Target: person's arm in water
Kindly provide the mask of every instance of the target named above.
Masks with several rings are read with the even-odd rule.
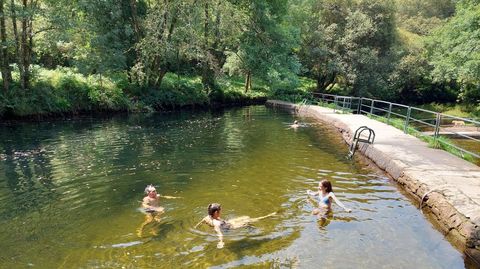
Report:
[[[223,234],[221,230],[220,225],[221,224],[218,223],[214,224],[214,229],[217,234],[217,235],[219,238],[219,242],[217,244],[217,248],[223,248],[224,244],[223,239]]]
[[[342,202],[337,199],[336,195],[332,192],[330,192],[329,196],[332,197],[332,198],[335,202],[337,204],[345,210],[345,211],[350,212],[351,212],[351,209],[350,209],[346,207],[345,206]]]
[[[178,199],[183,197],[178,197],[172,196],[162,195],[158,194],[157,197],[159,197],[167,199]]]
[[[320,194],[318,192],[310,191],[312,190],[307,190],[307,195],[312,196],[317,196]]]
[[[209,217],[207,216],[205,217],[199,222],[194,226],[195,229],[200,225],[204,223],[208,223],[206,222],[206,218],[207,218]]]

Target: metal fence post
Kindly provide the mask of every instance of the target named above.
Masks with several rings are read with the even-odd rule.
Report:
[[[408,128],[407,130],[408,126],[411,112],[411,108],[409,105],[406,118],[404,128],[404,133],[408,134]]]
[[[434,141],[436,142],[437,139],[439,135],[439,131],[441,122],[441,114],[437,112],[436,115],[436,122],[434,132]]]
[[[392,103],[389,103],[389,108],[387,118],[387,125],[390,121],[390,119],[392,107]]]
[[[336,112],[337,104],[337,96],[334,96],[334,112]]]
[[[361,114],[362,110],[361,112],[362,108],[362,99],[364,98],[360,97],[359,100],[359,102],[357,114]]]
[[[375,100],[372,99],[371,103],[370,114],[373,114],[373,111]]]

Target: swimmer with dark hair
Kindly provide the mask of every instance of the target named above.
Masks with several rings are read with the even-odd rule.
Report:
[[[216,248],[223,248],[224,244],[223,239],[223,230],[227,230],[240,228],[245,227],[252,223],[260,220],[266,218],[273,216],[276,214],[275,212],[261,217],[253,218],[247,216],[243,216],[226,221],[220,218],[221,212],[221,205],[217,203],[213,203],[208,206],[207,212],[208,210],[208,215],[201,220],[200,222],[195,225],[195,228],[204,223],[214,228],[219,238],[219,241]]]
[[[311,190],[307,190],[307,195],[317,198],[318,203],[318,207],[313,210],[312,214],[317,215],[323,212],[324,213],[330,211],[332,202],[333,201],[341,207],[347,212],[351,212],[351,209],[345,207],[343,203],[339,201],[333,192],[331,183],[327,180],[323,180],[319,182],[317,193]]]

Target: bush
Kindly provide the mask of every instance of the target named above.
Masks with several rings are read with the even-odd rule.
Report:
[[[102,110],[127,110],[131,105],[128,99],[120,87],[108,77],[96,75],[86,76],[80,74],[69,68],[62,68],[50,70],[34,67],[34,79],[31,83],[31,89],[23,91],[15,80],[8,92],[0,94],[2,102],[0,105],[0,116],[7,114],[22,116],[51,114],[52,113],[76,113],[81,111]],[[14,72],[13,77],[19,77]]]

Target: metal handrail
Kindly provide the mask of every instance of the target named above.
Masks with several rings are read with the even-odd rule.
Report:
[[[393,116],[405,120],[403,130],[406,133],[412,129],[416,131],[422,136],[432,136],[437,143],[439,137],[446,133],[467,139],[476,143],[480,143],[480,140],[467,134],[451,130],[442,131],[442,135],[440,132],[442,128],[442,120],[444,121],[448,119],[461,121],[465,124],[475,125],[480,133],[480,121],[472,119],[459,117],[429,110],[425,109],[382,100],[362,97],[346,96],[330,94],[313,93],[313,98],[319,98],[322,103],[334,104],[334,112],[339,111],[344,112],[355,112],[358,114],[363,114],[387,117],[387,124]],[[446,141],[438,141],[454,148],[463,154],[467,154],[480,159],[480,152],[477,153],[462,147]],[[417,119],[414,114],[418,112],[421,113],[428,113],[432,115],[432,119],[425,116]],[[432,134],[425,133],[416,128],[422,127],[433,130]],[[385,106],[379,106],[380,103]],[[401,113],[406,110],[405,114]],[[389,108],[385,107],[386,104]],[[477,147],[480,148],[480,144]]]

